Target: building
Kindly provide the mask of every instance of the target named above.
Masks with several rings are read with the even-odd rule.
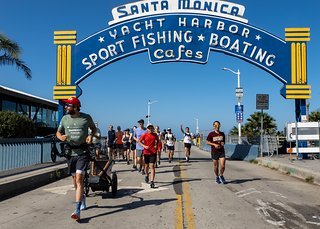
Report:
[[[16,90],[0,85],[0,111],[4,111],[7,110],[16,112],[16,113],[25,115],[34,121],[36,125],[37,129],[37,135],[43,136],[55,132],[58,124],[58,102],[53,101],[36,96],[20,91]]]

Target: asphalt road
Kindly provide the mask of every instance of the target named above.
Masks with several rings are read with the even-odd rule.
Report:
[[[175,160],[171,163],[164,159],[156,172],[156,189],[150,189],[148,184],[144,183],[144,177],[124,162],[116,163],[112,169],[118,173],[118,192],[116,197],[112,197],[111,193],[91,192],[87,200],[88,209],[82,212],[80,224],[69,218],[74,209],[74,193],[70,177],[1,202],[0,207],[0,228],[5,229],[68,228],[131,228],[237,228],[320,228],[320,211],[319,186],[310,184],[274,170],[241,161],[227,161],[225,176],[228,183],[224,185],[215,184],[215,179],[210,153],[199,150],[195,147],[192,148],[192,160],[187,164],[184,160],[182,144],[178,143],[175,155]],[[163,158],[167,157],[163,153]]]

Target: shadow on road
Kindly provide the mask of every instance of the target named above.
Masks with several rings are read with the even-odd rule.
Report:
[[[260,178],[252,178],[250,179],[241,179],[229,180],[225,183],[228,184],[239,184],[243,183],[250,182],[257,180],[263,180]]]
[[[175,198],[166,199],[162,199],[144,200],[144,199],[140,197],[135,197],[139,199],[140,200],[135,201],[130,203],[113,206],[103,206],[95,205],[88,207],[88,209],[92,208],[109,209],[114,209],[114,210],[93,216],[92,217],[82,218],[80,222],[78,223],[89,223],[89,222],[91,219],[109,215],[124,211],[131,210],[147,206],[154,205],[154,206],[161,205],[161,204],[173,201],[177,201],[176,200]]]

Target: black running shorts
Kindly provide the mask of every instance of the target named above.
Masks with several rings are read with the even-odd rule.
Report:
[[[157,154],[152,154],[150,155],[144,155],[145,164],[153,163],[154,164],[156,162]]]
[[[211,152],[211,156],[212,160],[218,160],[220,158],[225,158],[225,152]]]
[[[184,147],[190,149],[191,147],[191,143],[184,143]]]
[[[73,156],[69,159],[67,160],[68,168],[68,174],[71,175],[75,175],[76,173],[83,174],[84,174],[86,168],[87,168],[90,161],[90,156],[89,154],[85,154],[83,155],[77,156]]]

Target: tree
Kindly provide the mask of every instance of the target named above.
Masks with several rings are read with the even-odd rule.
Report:
[[[256,136],[260,135],[261,127],[261,117],[262,113],[260,112],[254,112],[247,120],[247,122],[244,127],[244,131],[247,136],[250,137]],[[265,134],[269,134],[270,135],[275,134],[277,130],[277,126],[275,122],[275,119],[272,117],[267,113],[263,113],[263,129]]]
[[[312,122],[316,122],[320,121],[320,111],[312,111],[309,115],[309,121]]]
[[[35,128],[34,124],[31,119],[23,115],[20,115],[14,112],[10,111],[0,111],[0,138],[27,138],[34,137],[35,135]]]
[[[31,71],[21,59],[20,60],[21,49],[17,43],[11,40],[4,35],[0,33],[0,65],[14,65],[16,66],[18,70],[22,70],[27,78],[30,79],[32,78],[32,73]]]

